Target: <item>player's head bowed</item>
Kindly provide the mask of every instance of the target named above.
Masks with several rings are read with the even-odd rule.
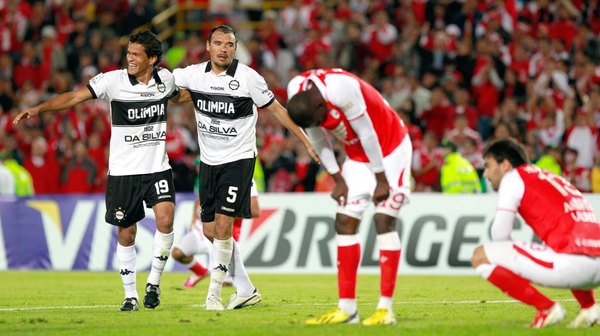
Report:
[[[290,99],[287,105],[287,109],[291,119],[299,126],[303,128],[311,127],[319,125],[324,120],[327,113],[327,104],[316,87],[314,85],[306,91],[300,92]]]
[[[528,157],[525,150],[523,146],[515,140],[511,138],[494,141],[484,150],[483,156],[484,158],[491,157],[498,163],[508,160],[513,167],[517,167],[521,165],[529,163]]]

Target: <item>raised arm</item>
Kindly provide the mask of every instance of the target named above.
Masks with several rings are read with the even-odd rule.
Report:
[[[52,98],[49,100],[36,106],[24,109],[14,118],[13,124],[18,124],[21,119],[38,116],[39,113],[49,111],[55,111],[67,109],[85,101],[92,99],[93,97],[92,93],[89,88],[86,86],[77,90],[61,94]]]
[[[321,162],[319,157],[309,140],[305,132],[292,121],[288,114],[287,110],[275,99],[272,103],[264,108],[268,111],[285,127],[295,135],[304,144],[307,149],[309,154],[316,162],[320,164]]]

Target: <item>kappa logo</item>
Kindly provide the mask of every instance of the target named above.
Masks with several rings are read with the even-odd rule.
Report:
[[[168,256],[164,255],[166,256],[155,256],[155,258],[160,260],[162,261],[164,261],[168,260]]]
[[[228,269],[226,268],[228,267],[222,264],[219,264],[218,266],[213,269],[218,270],[219,270],[225,273],[227,273]]]
[[[131,274],[136,272],[126,269],[121,269],[120,272],[120,274],[124,276],[130,274]]]

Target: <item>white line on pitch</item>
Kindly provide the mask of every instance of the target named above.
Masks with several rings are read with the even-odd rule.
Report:
[[[449,301],[446,300],[442,301],[402,301],[394,302],[394,305],[435,305],[458,304],[496,304],[517,303],[520,301],[514,300],[469,300]],[[94,305],[90,306],[51,306],[29,307],[0,307],[0,312],[19,311],[51,310],[87,309],[117,308],[118,305]],[[267,304],[270,306],[289,307],[294,306],[330,306],[334,303],[331,302],[327,303],[303,303]],[[555,301],[564,302],[572,302],[576,300],[572,299],[562,299]],[[198,304],[193,304],[189,307],[204,307],[204,305]],[[358,305],[369,305],[372,303],[360,303]]]

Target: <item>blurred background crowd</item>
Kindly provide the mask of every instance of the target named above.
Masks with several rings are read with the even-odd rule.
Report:
[[[261,73],[280,102],[287,103],[286,84],[291,77],[307,69],[340,67],[353,72],[376,87],[409,127],[413,143],[413,186],[415,191],[484,192],[482,148],[493,139],[513,137],[525,144],[532,162],[563,176],[584,192],[600,192],[600,162],[598,132],[600,125],[600,0],[398,0],[394,1],[334,0],[303,0],[281,1],[257,0],[45,0],[0,0],[0,195],[3,179],[15,178],[17,195],[104,192],[110,132],[109,107],[104,101],[91,101],[70,110],[45,114],[14,127],[11,121],[20,110],[86,84],[96,74],[125,67],[126,36],[173,6],[196,5],[183,13],[185,21],[207,23],[205,28],[176,30],[164,39],[163,67],[172,69],[206,61],[205,43],[208,29],[215,23],[227,23],[239,30],[238,58]],[[285,132],[269,113],[260,112],[257,131],[260,164],[256,174],[260,189],[270,192],[329,191],[333,183],[325,172],[310,159],[303,146]],[[193,105],[169,105],[167,147],[178,191],[191,191],[194,184],[194,159],[198,154]],[[478,187],[446,188],[464,169],[451,166],[450,157],[463,158],[482,182]],[[345,156],[339,143],[336,147],[340,161]]]

